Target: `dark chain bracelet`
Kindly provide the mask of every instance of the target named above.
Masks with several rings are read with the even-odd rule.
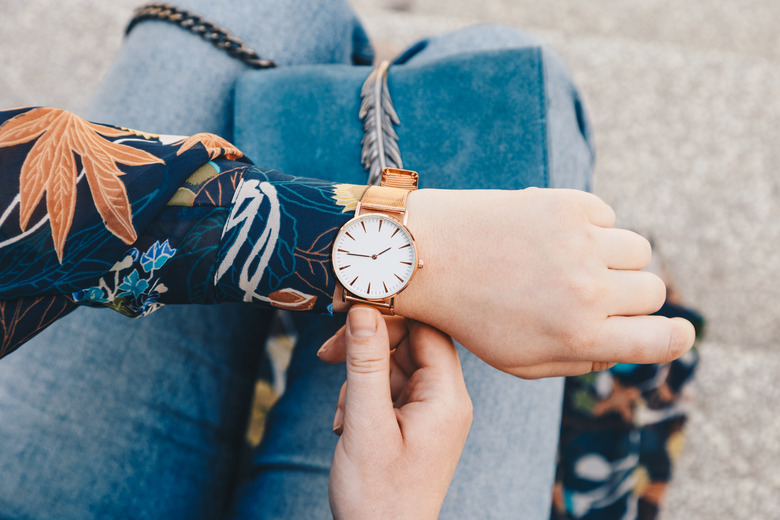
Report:
[[[138,8],[135,12],[125,31],[126,36],[138,23],[148,20],[159,20],[175,24],[202,37],[220,49],[224,50],[231,56],[240,60],[253,68],[262,69],[275,67],[276,63],[271,60],[261,59],[257,53],[245,46],[243,41],[233,36],[227,31],[214,23],[186,10],[170,4],[160,3],[150,3]]]

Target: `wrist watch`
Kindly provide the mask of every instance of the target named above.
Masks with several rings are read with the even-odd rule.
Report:
[[[418,256],[418,251],[412,234],[406,226],[407,218],[406,200],[409,193],[418,187],[418,175],[415,171],[386,168],[382,172],[381,186],[370,186],[357,205],[355,217],[343,225],[336,238],[333,248],[332,257],[334,269],[337,278],[344,288],[342,301],[362,303],[374,306],[383,314],[394,315],[394,297],[408,286],[418,268],[423,268],[423,261]]]

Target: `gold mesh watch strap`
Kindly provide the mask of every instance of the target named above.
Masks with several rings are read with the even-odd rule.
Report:
[[[382,173],[381,186],[370,186],[363,195],[359,206],[356,215],[368,213],[382,213],[387,214],[402,222],[406,209],[406,199],[410,191],[417,189],[418,183],[418,175],[415,171],[385,168]]]
[[[390,168],[385,168],[382,172],[381,186],[384,186],[403,189],[409,191],[417,190],[418,184],[418,175],[415,171]]]
[[[372,305],[376,309],[383,315],[395,316],[394,303],[394,297],[387,298],[382,300],[371,300],[352,295],[346,291],[343,291],[342,301],[346,302],[364,304]]]

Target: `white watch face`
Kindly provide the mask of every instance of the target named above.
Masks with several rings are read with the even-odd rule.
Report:
[[[406,228],[390,217],[378,214],[368,214],[354,219],[345,224],[337,236],[333,251],[334,269],[338,279],[347,290],[360,297],[371,299],[383,299],[398,293],[408,284],[412,277],[417,260],[417,255],[412,237]]]

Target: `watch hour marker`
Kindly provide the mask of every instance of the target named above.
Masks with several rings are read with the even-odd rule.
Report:
[[[339,270],[341,270],[345,269],[349,267],[351,267],[351,265],[345,265],[347,266],[340,267]]]
[[[372,283],[369,283],[367,289],[367,293],[370,294],[371,284]]]
[[[401,263],[406,265],[410,265],[411,267],[412,263],[408,262],[406,262],[402,261]]]
[[[381,218],[379,221],[378,231],[381,232],[382,224],[383,224],[383,220]]]
[[[338,253],[339,252],[349,253],[350,252],[342,249],[338,249]]]
[[[385,292],[389,292],[387,287],[384,281],[383,282],[382,281]]]
[[[395,276],[397,279],[403,283],[404,281],[403,279],[396,274],[395,275]]]
[[[399,247],[399,249],[403,249],[404,248],[409,247],[412,245],[408,243],[404,245]]]
[[[354,285],[357,280],[359,277],[360,276],[356,276],[355,279],[350,282],[350,285]]]
[[[365,222],[363,221],[361,221],[361,225],[364,231],[364,232],[368,233],[367,232],[365,225]]]
[[[349,232],[345,232],[346,237],[347,236],[354,241],[355,240],[353,236],[349,234]]]
[[[400,228],[396,228],[396,229],[392,235],[391,234],[391,238],[395,236],[395,234],[399,232]]]

